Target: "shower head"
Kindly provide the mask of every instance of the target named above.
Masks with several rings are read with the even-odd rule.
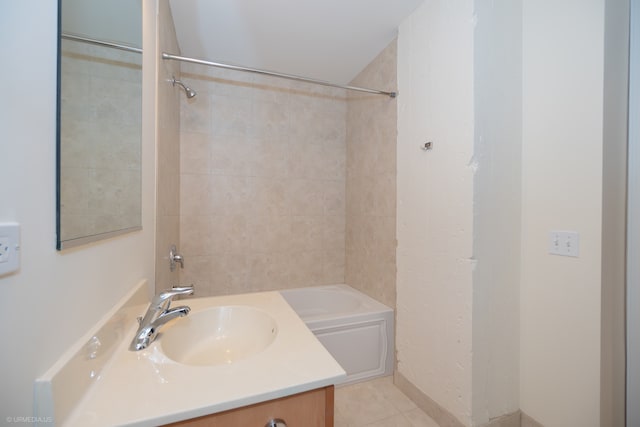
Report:
[[[173,86],[177,85],[181,86],[184,90],[188,99],[190,99],[196,96],[196,92],[194,90],[187,86],[179,80],[178,80],[173,76],[171,81]]]

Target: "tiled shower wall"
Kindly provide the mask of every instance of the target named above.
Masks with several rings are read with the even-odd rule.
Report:
[[[353,91],[349,95],[347,119],[347,154],[346,265],[346,283],[375,298],[385,304],[395,308],[396,294],[396,164],[397,116],[395,99],[377,95],[364,95]],[[392,91],[397,89],[396,65],[397,51],[395,39],[350,83],[354,85]]]
[[[338,283],[345,282],[345,251],[346,95],[343,91],[284,80],[182,63],[182,79],[199,94],[191,100],[181,97],[180,164],[180,246],[185,259],[185,268],[181,272],[181,282],[195,284],[197,296],[202,296]]]
[[[157,95],[158,103],[157,162],[158,172],[157,176],[156,243],[156,274],[155,287],[158,292],[178,284],[179,270],[170,271],[168,257],[170,244],[179,244],[180,185],[180,157],[179,136],[180,128],[180,98],[185,96],[180,92],[179,88],[173,87],[169,81],[173,75],[180,79],[180,63],[173,61],[162,61],[158,80]],[[173,21],[168,2],[159,2],[159,31],[158,56],[164,51],[179,52]]]

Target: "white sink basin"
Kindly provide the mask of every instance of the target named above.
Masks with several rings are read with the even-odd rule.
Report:
[[[277,323],[270,315],[261,310],[247,306],[219,306],[190,314],[177,320],[170,326],[163,330],[159,340],[161,349],[166,356],[179,363],[188,365],[207,366],[232,363],[264,350],[273,342],[278,332]]]

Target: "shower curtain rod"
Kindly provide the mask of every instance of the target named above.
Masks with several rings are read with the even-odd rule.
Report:
[[[180,56],[166,53],[162,53],[162,58],[166,60],[173,60],[232,70],[241,71],[270,76],[292,80],[339,88],[348,90],[384,95],[394,98],[397,96],[397,92],[391,92],[371,89],[353,86],[337,84],[325,81],[287,74],[247,67],[207,61],[193,58]]]
[[[104,41],[76,35],[68,33],[61,33],[61,38],[74,41],[82,42],[105,47],[109,47],[125,51],[137,53],[143,53],[141,48],[134,47],[127,45]]]

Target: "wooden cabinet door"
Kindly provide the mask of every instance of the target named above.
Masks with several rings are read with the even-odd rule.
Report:
[[[271,419],[281,419],[286,422],[287,427],[333,427],[334,401],[334,386],[319,389],[223,412],[170,424],[169,427],[264,427]]]

